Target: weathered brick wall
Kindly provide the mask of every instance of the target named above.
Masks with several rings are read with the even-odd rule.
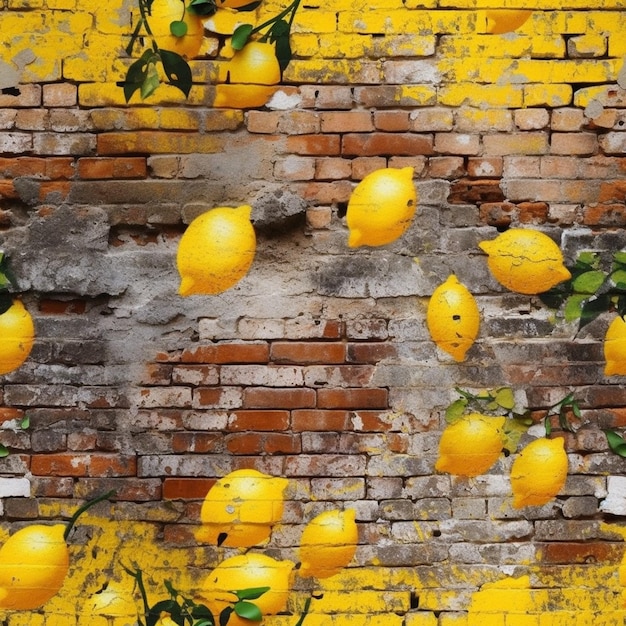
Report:
[[[559,241],[569,264],[582,249],[609,253],[626,248],[626,74],[626,14],[620,1],[537,3],[531,20],[513,34],[488,35],[479,16],[489,2],[341,2],[333,7],[311,2],[297,12],[292,33],[293,57],[279,91],[265,108],[246,111],[211,108],[222,39],[208,33],[201,55],[191,63],[195,83],[188,99],[163,84],[149,100],[125,102],[119,85],[129,61],[121,52],[130,33],[132,3],[99,6],[78,2],[6,3],[0,17],[5,44],[0,71],[0,245],[10,258],[22,298],[36,320],[37,341],[30,358],[19,370],[0,378],[2,441],[12,453],[0,461],[0,496],[3,537],[24,525],[67,518],[81,500],[114,488],[115,502],[100,504],[72,538],[72,573],[61,593],[37,613],[6,613],[5,624],[79,624],[84,601],[108,579],[124,580],[119,561],[140,560],[156,581],[167,578],[193,587],[228,551],[198,545],[193,536],[202,500],[213,482],[236,468],[251,467],[289,479],[285,514],[268,547],[272,555],[295,560],[301,528],[316,513],[333,506],[356,509],[361,541],[351,568],[327,581],[305,624],[540,626],[624,623],[621,595],[624,459],[610,452],[601,429],[626,427],[626,395],[622,377],[605,377],[602,342],[609,318],[603,315],[580,332],[535,298],[510,293],[493,281],[478,243],[511,225],[540,228]],[[455,387],[475,389],[511,386],[536,413],[573,392],[583,412],[578,432],[565,434],[571,470],[559,498],[544,507],[514,510],[510,503],[509,458],[504,458],[485,476],[468,480],[434,472],[438,442]],[[251,204],[259,244],[253,267],[241,284],[218,296],[180,298],[174,260],[179,238],[191,219],[209,207]],[[347,248],[346,205],[354,185],[375,168],[414,166],[419,209],[411,229],[400,240],[382,248]],[[432,290],[454,272],[476,297],[482,316],[480,336],[464,363],[455,363],[432,344],[424,322]],[[267,618],[267,624],[294,625],[293,615]],[[267,1],[259,15],[277,13],[284,5]],[[28,430],[14,428],[24,414],[31,418]]]

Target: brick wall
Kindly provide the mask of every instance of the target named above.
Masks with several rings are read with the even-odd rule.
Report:
[[[315,514],[330,507],[355,508],[361,538],[356,557],[347,571],[326,581],[305,626],[357,624],[394,626],[622,624],[625,616],[621,582],[624,459],[610,452],[601,428],[626,428],[626,396],[622,377],[605,377],[602,340],[610,318],[602,316],[579,332],[535,298],[510,293],[493,281],[477,243],[511,226],[540,228],[559,241],[569,264],[582,249],[609,253],[626,248],[626,88],[624,72],[626,14],[621,2],[538,3],[530,20],[514,34],[489,35],[480,17],[489,2],[340,2],[335,8],[309,2],[297,14],[292,33],[293,58],[278,92],[266,107],[244,111],[212,108],[213,80],[219,71],[223,38],[207,32],[201,55],[190,63],[195,81],[188,100],[163,84],[149,100],[125,103],[119,81],[130,61],[120,53],[130,34],[130,5],[101,8],[78,2],[9,3],[0,13],[1,32],[10,34],[0,70],[0,245],[10,258],[22,298],[36,320],[37,340],[29,361],[17,371],[0,378],[1,439],[11,453],[0,461],[0,499],[3,537],[27,524],[64,519],[85,499],[114,487],[115,502],[100,504],[72,538],[72,572],[61,593],[37,613],[6,613],[4,624],[80,625],[84,602],[108,580],[124,580],[119,564],[142,555],[155,581],[168,578],[193,587],[226,553],[193,540],[203,498],[215,481],[236,468],[251,467],[289,479],[285,514],[267,549],[275,556],[295,559],[301,528]],[[565,434],[571,470],[559,498],[542,508],[512,509],[508,476],[512,458],[503,458],[487,475],[468,480],[434,472],[445,407],[456,397],[454,387],[478,389],[512,386],[536,414],[573,391],[583,411],[578,432]],[[252,270],[235,288],[217,296],[179,298],[174,260],[179,238],[191,219],[211,206],[251,204],[259,244]],[[346,204],[356,183],[374,169],[414,166],[419,213],[403,238],[383,248],[347,248]],[[424,321],[429,295],[452,271],[473,291],[482,314],[481,332],[466,361],[456,364],[431,342]],[[277,13],[284,5],[267,0],[255,16]],[[274,626],[293,625],[296,615],[266,618]],[[31,421],[27,431],[14,426],[25,414]],[[297,595],[288,607],[295,615],[302,606]]]

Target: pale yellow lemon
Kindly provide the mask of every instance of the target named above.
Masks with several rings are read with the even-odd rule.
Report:
[[[215,87],[215,98],[212,106],[218,107],[241,108],[252,108],[263,106],[277,89],[275,86],[281,81],[281,69],[273,45],[266,42],[250,41],[240,50],[235,51],[229,61],[220,67],[218,82]]]
[[[355,520],[355,511],[351,509],[344,510],[332,510],[321,513],[308,523],[304,530],[300,541],[299,556],[301,564],[298,574],[303,577],[327,578],[338,573],[351,562],[356,551],[358,542],[358,530]]]
[[[527,506],[540,506],[546,504],[558,494],[566,481],[568,470],[568,460],[564,445],[564,437],[556,437],[552,439],[544,438],[535,440],[524,447],[513,463],[510,476],[513,495],[513,506],[518,509]]]
[[[256,252],[256,235],[250,220],[251,206],[244,205],[237,208],[220,207],[207,211],[194,219],[183,234],[179,243],[176,261],[181,280],[179,291],[180,295],[185,296],[197,294],[218,294],[232,287],[244,277],[251,267]]]
[[[350,196],[346,214],[346,220],[349,230],[348,247],[364,246],[381,246],[393,242],[406,232],[411,225],[416,211],[417,193],[413,180],[413,167],[383,168],[370,173],[362,179]]]
[[[604,351],[604,355],[606,362],[604,372],[606,376],[617,375],[626,375],[626,323],[622,317],[618,315],[609,326],[605,335],[603,346]]]
[[[458,362],[465,360],[466,353],[473,344],[478,335],[480,323],[480,313],[476,302],[470,291],[459,281],[455,275],[450,275],[446,281],[435,289],[429,301],[427,312],[427,326],[432,339],[441,349],[451,355]]]
[[[542,293],[571,277],[569,270],[564,266],[562,253],[558,245],[548,236],[542,232],[532,229],[512,228],[499,235],[495,239],[480,242],[479,247],[488,254],[488,266],[495,279],[505,287],[514,292],[530,295]]]
[[[251,601],[258,606],[263,615],[271,615],[285,611],[291,587],[291,575],[295,563],[287,560],[280,561],[261,553],[247,553],[226,558],[209,574],[198,594],[214,616],[219,616],[222,610],[232,605],[238,598],[234,592],[252,588],[269,587],[268,591],[264,593],[258,598]],[[227,626],[250,626],[250,621],[232,614]]]
[[[502,416],[492,416],[473,413],[464,416],[446,427],[442,434],[439,444],[439,456],[435,465],[435,470],[456,475],[467,476],[476,476],[484,473],[491,468],[501,455],[505,441],[503,429],[506,419]]]
[[[284,503],[283,494],[288,484],[288,479],[268,475],[253,469],[242,469],[231,472],[216,482],[206,496],[201,509],[201,517],[202,525],[195,534],[198,541],[229,547],[251,547],[265,541],[271,534],[272,526],[282,518]]]
[[[20,300],[14,300],[9,309],[0,315],[0,375],[8,373],[18,368],[26,361],[34,345],[35,335],[34,323],[31,315]]]

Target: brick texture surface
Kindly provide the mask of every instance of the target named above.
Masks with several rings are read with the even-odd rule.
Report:
[[[214,107],[214,84],[229,63],[225,32],[215,33],[207,21],[202,48],[189,62],[193,83],[188,97],[162,82],[151,96],[126,102],[120,83],[131,60],[124,52],[138,18],[138,6],[99,8],[84,0],[39,2],[9,1],[0,12],[0,27],[6,39],[0,77],[0,246],[10,262],[12,295],[21,299],[36,322],[36,344],[23,366],[0,376],[0,483],[1,541],[27,524],[66,521],[83,501],[114,489],[115,496],[84,515],[69,539],[73,573],[55,599],[33,612],[0,611],[2,624],[83,626],[87,596],[119,583],[125,566],[142,561],[147,579],[194,587],[232,549],[203,544],[196,539],[203,500],[216,481],[236,469],[254,469],[287,479],[284,510],[268,541],[252,549],[296,562],[303,527],[317,514],[334,508],[354,510],[359,536],[357,552],[346,571],[324,582],[294,577],[297,594],[282,615],[264,618],[268,626],[293,626],[309,589],[321,587],[303,626],[539,626],[624,624],[624,459],[610,450],[604,430],[626,430],[624,376],[605,374],[604,336],[618,303],[583,328],[536,297],[509,292],[492,277],[479,243],[513,227],[541,229],[558,243],[570,268],[581,251],[597,252],[604,264],[626,247],[626,88],[624,74],[626,14],[622,0],[527,3],[532,16],[512,32],[490,33],[492,3],[485,0],[339,2],[332,6],[300,5],[291,27],[292,58],[267,104],[242,110]],[[478,478],[457,477],[434,469],[448,408],[460,389],[475,391],[511,387],[535,423],[520,445],[541,433],[545,411],[571,393],[580,408],[570,433],[556,416],[548,424],[565,442],[569,476],[559,494],[543,507],[512,507],[510,472],[519,447]],[[251,205],[257,252],[248,274],[225,293],[180,297],[176,259],[178,242],[192,220],[209,208]],[[375,169],[412,166],[417,199],[416,217],[401,238],[383,246],[348,247],[350,199],[354,187]],[[430,295],[452,273],[474,294],[480,313],[480,331],[465,360],[457,363],[431,341],[425,318]],[[265,0],[256,8],[236,14],[261,24],[289,4]],[[89,624],[121,626],[126,618],[89,615]]]

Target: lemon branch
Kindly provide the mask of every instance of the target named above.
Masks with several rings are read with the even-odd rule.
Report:
[[[64,532],[63,539],[67,540],[77,520],[83,513],[96,504],[100,502],[111,498],[116,493],[115,489],[110,491],[87,502],[77,509],[70,519]]]

